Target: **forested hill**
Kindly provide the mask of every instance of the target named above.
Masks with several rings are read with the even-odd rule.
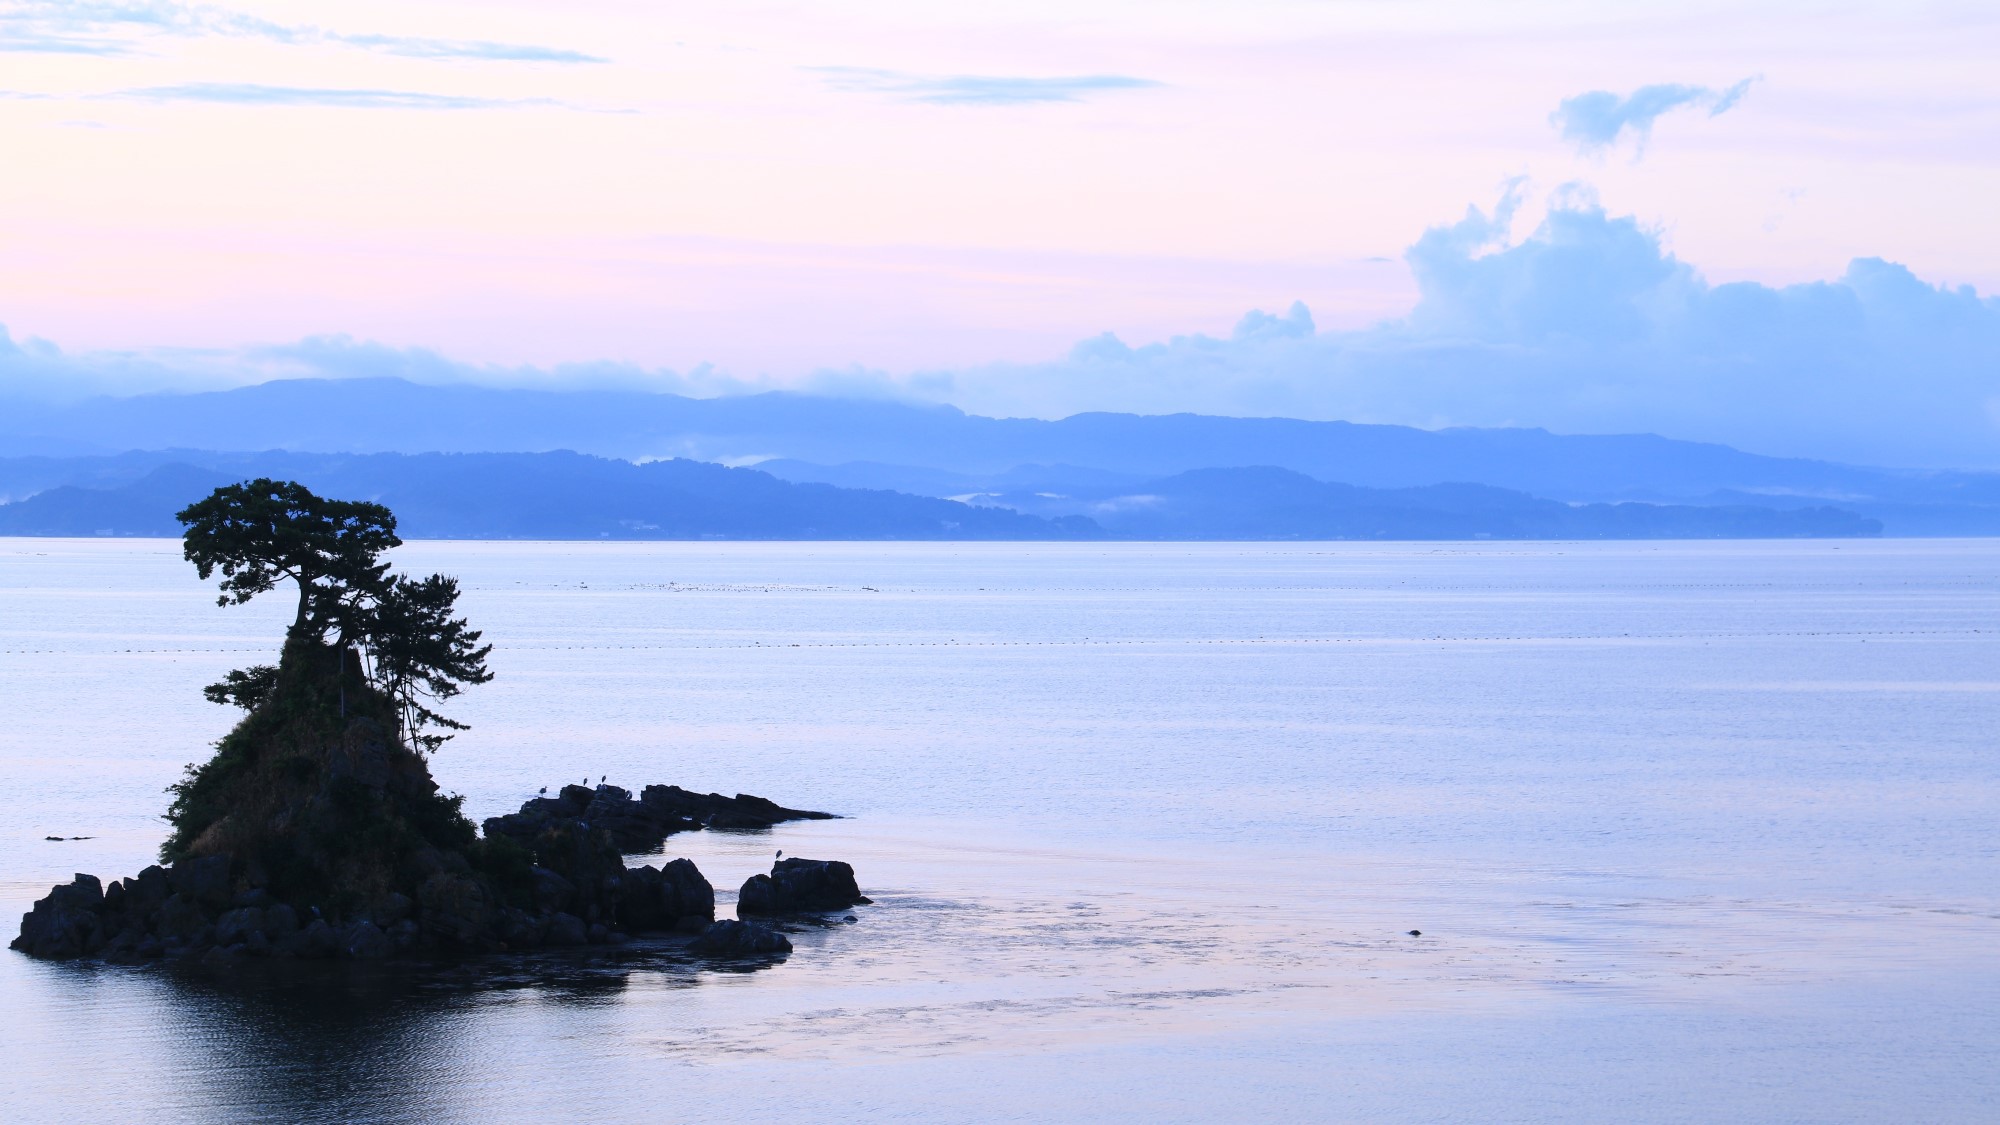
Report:
[[[177,452],[98,458],[0,460],[0,490],[24,498],[0,507],[0,535],[173,536],[180,530],[173,513],[221,484],[262,476],[297,480],[323,495],[382,502],[397,511],[403,535],[411,538],[920,540],[1193,539],[1566,539],[1848,536],[1878,534],[1880,523],[1828,506],[1785,510],[1749,505],[1568,504],[1487,486],[1461,484],[1384,490],[1329,483],[1273,467],[1207,469],[1061,496],[1042,491],[977,497],[980,502],[785,480],[760,471],[677,459],[639,464],[571,453],[374,455]]]
[[[221,392],[94,399],[63,406],[5,403],[0,412],[0,456],[102,454],[170,448],[331,452],[541,452],[561,449],[630,460],[678,457],[729,463],[779,457],[831,466],[860,461],[984,475],[1027,464],[1076,466],[1154,478],[1202,468],[1266,465],[1363,487],[1396,488],[1470,481],[1562,500],[1692,500],[1720,491],[1827,496],[1885,496],[1905,475],[1815,461],[1764,457],[1722,446],[1646,435],[1558,435],[1535,429],[1424,429],[1296,419],[1090,413],[1053,421],[978,417],[947,407],[778,393],[705,399],[630,391],[545,391],[422,385],[391,379],[279,381]]]

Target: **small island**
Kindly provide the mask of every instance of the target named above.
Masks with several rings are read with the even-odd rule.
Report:
[[[393,513],[378,503],[324,499],[295,482],[260,479],[224,487],[182,511],[184,555],[204,580],[220,574],[220,605],[241,604],[290,582],[298,600],[277,664],[238,669],[204,690],[209,699],[245,712],[210,757],[173,785],[160,864],[109,884],[82,873],[34,903],[11,947],[38,958],[93,958],[130,963],[166,960],[225,968],[247,958],[304,960],[462,957],[680,935],[691,952],[712,956],[772,956],[792,948],[780,929],[747,920],[716,921],[714,887],[688,859],[627,868],[625,854],[656,850],[674,833],[703,829],[750,830],[832,814],[786,808],[759,796],[699,794],[669,785],[647,785],[637,798],[617,785],[570,785],[476,827],[432,778],[428,759],[465,725],[435,710],[469,686],[491,681],[481,634],[456,614],[458,581],[441,573],[418,579],[393,573],[380,555],[399,544]],[[743,886],[738,915],[799,916],[865,904],[849,864],[787,858]]]

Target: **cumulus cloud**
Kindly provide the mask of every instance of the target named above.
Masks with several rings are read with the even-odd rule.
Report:
[[[1426,231],[1404,255],[1422,294],[1408,317],[1359,331],[1316,331],[1303,305],[1281,316],[1253,312],[1226,338],[1192,335],[1134,347],[1107,335],[1085,341],[1060,361],[934,372],[908,386],[975,412],[1053,417],[1088,410],[1276,415],[1430,426],[1538,426],[1569,433],[1644,432],[1728,443],[1755,451],[1893,465],[2000,467],[2000,299],[1926,283],[1903,266],[1873,258],[1855,259],[1839,279],[1778,287],[1749,283],[1710,285],[1635,218],[1611,216],[1586,191],[1559,191],[1538,229],[1516,242],[1507,235],[1518,187],[1490,211],[1471,208],[1461,220]]]
[[[536,45],[369,34],[345,34],[310,25],[280,23],[220,6],[153,0],[0,0],[0,52],[121,55],[134,53],[147,38],[248,37],[289,45],[333,45],[417,58],[568,63],[600,63],[608,60],[581,52]]]
[[[843,67],[809,67],[835,90],[885,94],[904,100],[934,104],[995,106],[1078,101],[1089,95],[1112,91],[1152,88],[1162,85],[1156,81],[1120,75],[1096,75],[1041,77],[963,75],[951,76],[924,76],[892,71]]]
[[[1751,451],[1896,466],[2000,468],[2000,299],[1925,282],[1900,264],[1858,258],[1836,279],[1776,287],[1746,282],[1714,285],[1663,247],[1656,232],[1632,217],[1609,214],[1586,189],[1558,189],[1537,226],[1523,238],[1510,233],[1526,196],[1516,183],[1492,206],[1423,232],[1404,254],[1421,294],[1408,316],[1360,330],[1321,330],[1302,303],[1280,313],[1250,312],[1226,336],[1190,335],[1135,346],[1108,334],[1088,338],[1054,361],[896,374],[860,369],[827,371],[800,384],[738,377],[706,367],[680,372],[605,363],[538,368],[471,365],[423,349],[393,348],[336,336],[231,352],[64,353],[44,342],[0,339],[0,397],[39,399],[210,387],[296,377],[400,377],[422,382],[551,387],[625,387],[703,396],[789,388],[832,394],[946,402],[983,415],[1057,417],[1090,410],[1283,416],[1426,426],[1537,426],[1568,433],[1651,433],[1731,444]]]
[[[1739,103],[1755,79],[1751,77],[1720,91],[1699,85],[1661,84],[1643,86],[1623,97],[1605,90],[1590,91],[1563,100],[1549,118],[1563,140],[1573,144],[1580,153],[1589,154],[1607,149],[1629,134],[1635,140],[1635,149],[1642,153],[1656,120],[1667,113],[1682,108],[1706,109],[1709,117],[1719,116]]]

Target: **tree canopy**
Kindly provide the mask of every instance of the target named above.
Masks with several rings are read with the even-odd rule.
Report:
[[[321,498],[297,482],[261,479],[217,488],[210,496],[178,512],[176,518],[185,525],[184,554],[205,581],[218,569],[223,575],[218,605],[242,604],[287,578],[297,584],[298,606],[291,633],[302,638],[324,639],[331,629],[342,629],[351,642],[356,608],[386,591],[388,567],[378,556],[401,543],[393,514],[383,505],[362,501],[340,501]]]
[[[285,660],[292,659],[293,643],[336,648],[341,655],[335,675],[344,677],[349,650],[357,650],[357,666],[368,682],[392,698],[412,748],[433,752],[451,735],[425,732],[427,726],[461,731],[465,726],[434,711],[429,704],[457,696],[465,684],[487,683],[492,677],[484,662],[492,647],[479,645],[481,633],[453,615],[459,591],[456,579],[437,574],[420,580],[393,574],[380,554],[401,544],[390,509],[372,502],[328,500],[295,482],[260,479],[221,488],[176,515],[185,526],[184,554],[204,580],[221,572],[219,605],[242,604],[288,580],[296,584],[299,604],[288,634]],[[285,669],[282,663],[238,670],[203,690],[209,699],[255,711],[277,693]]]

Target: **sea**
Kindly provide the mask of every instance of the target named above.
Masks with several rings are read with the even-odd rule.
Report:
[[[2000,539],[1781,542],[1084,544],[411,542],[393,553],[400,569],[458,576],[464,612],[492,644],[494,678],[444,708],[472,726],[434,756],[434,774],[480,820],[564,783],[675,784],[841,814],[764,832],[670,837],[717,887],[720,915],[776,854],[849,861],[874,905],[794,934],[790,958],[766,967],[705,965],[659,949],[601,949],[444,971],[361,968],[230,978],[168,968],[45,963],[0,951],[0,1117],[16,1122],[955,1121],[2000,1121]],[[167,788],[234,720],[199,690],[231,668],[271,659],[288,613],[284,594],[225,609],[168,540],[2,539],[0,558],[0,903],[12,917],[73,872],[128,876],[155,858]]]

